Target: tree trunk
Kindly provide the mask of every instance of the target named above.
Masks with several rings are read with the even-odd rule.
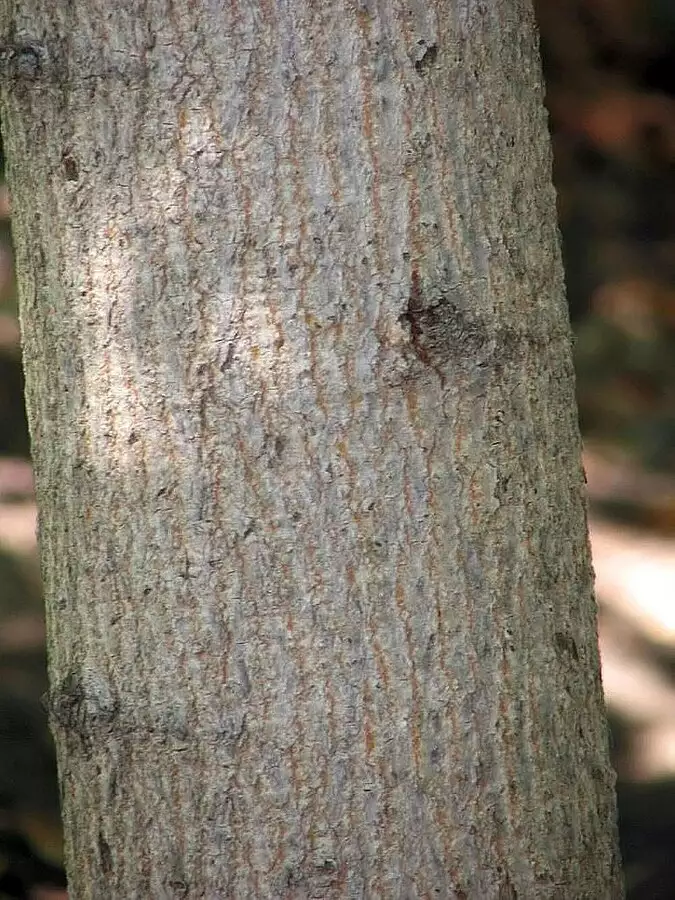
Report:
[[[570,347],[536,36],[530,0],[225,2],[0,0],[2,117],[9,160],[49,637],[51,722],[57,745],[72,898],[564,898],[620,898],[612,772],[608,759]]]

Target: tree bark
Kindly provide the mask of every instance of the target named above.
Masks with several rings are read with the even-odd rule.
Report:
[[[2,119],[10,173],[49,638],[51,721],[58,752],[71,898],[452,898],[456,900],[620,898],[613,777],[608,758],[570,346],[535,26],[529,0],[216,2],[177,0],[0,0]]]

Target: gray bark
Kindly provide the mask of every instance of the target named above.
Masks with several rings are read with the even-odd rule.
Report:
[[[51,721],[58,752],[72,898],[564,898],[620,898],[613,781],[608,759],[570,347],[535,27],[529,0],[228,2],[175,0],[0,0],[3,128],[9,160],[49,636]]]

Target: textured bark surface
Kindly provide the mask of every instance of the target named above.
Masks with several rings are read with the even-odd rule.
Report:
[[[529,0],[217,2],[178,0],[0,0],[2,119],[9,160],[48,619],[52,723],[58,749],[72,898],[400,898],[613,900],[620,897],[612,775],[608,761],[570,349],[535,28]]]

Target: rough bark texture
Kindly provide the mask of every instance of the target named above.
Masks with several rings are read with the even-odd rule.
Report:
[[[58,749],[72,898],[400,898],[613,900],[620,896],[612,776],[608,761],[570,349],[535,28],[529,0],[214,1],[0,0],[2,118],[11,171],[30,417],[40,508],[40,537],[48,612],[52,723]]]

